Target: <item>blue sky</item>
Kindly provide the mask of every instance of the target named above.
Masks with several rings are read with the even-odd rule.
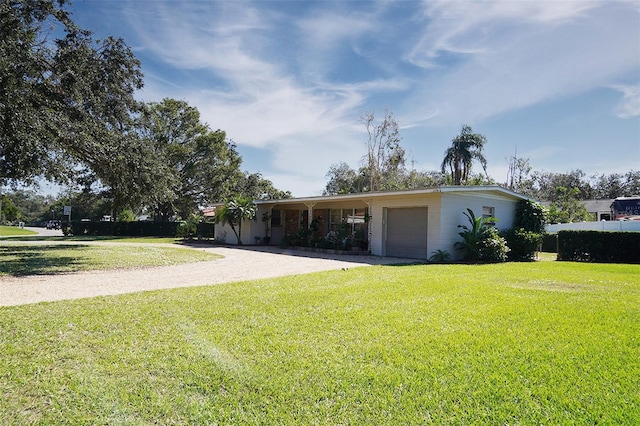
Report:
[[[99,38],[111,35],[123,38],[141,61],[146,87],[136,96],[143,101],[159,101],[166,97],[180,99],[199,109],[203,120],[213,129],[222,129],[237,144],[246,171],[261,173],[279,188],[292,191],[295,196],[320,195],[326,182],[325,175],[332,164],[343,161],[357,169],[366,148],[366,132],[358,117],[369,110],[382,117],[386,108],[393,112],[401,126],[402,144],[417,170],[438,170],[445,151],[464,123],[487,137],[488,173],[499,182],[505,182],[509,157],[515,153],[529,160],[535,171],[564,172],[580,168],[588,174],[619,173],[640,169],[640,2],[529,1],[252,1],[126,1],[76,0],[70,7],[75,21]]]

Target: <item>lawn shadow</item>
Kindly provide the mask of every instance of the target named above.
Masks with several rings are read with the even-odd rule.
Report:
[[[67,273],[76,271],[80,269],[84,262],[83,256],[60,255],[55,252],[66,253],[83,250],[88,245],[67,245],[63,246],[57,245],[13,245],[0,247],[0,276],[4,275],[17,276],[40,275],[49,275]]]

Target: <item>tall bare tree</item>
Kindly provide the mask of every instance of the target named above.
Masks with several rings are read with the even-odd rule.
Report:
[[[523,193],[528,190],[529,190],[532,185],[532,179],[527,179],[532,169],[528,158],[517,157],[517,148],[515,152],[509,160],[509,167],[507,175],[507,181],[505,185],[512,190]]]
[[[368,137],[367,144],[367,155],[363,158],[369,179],[369,191],[374,191],[384,189],[394,189],[387,186],[393,186],[393,177],[404,171],[405,157],[405,151],[400,145],[401,138],[399,135],[399,124],[391,111],[385,109],[385,114],[382,122],[376,122],[375,115],[373,112],[364,113],[361,117],[361,122],[365,125]],[[387,181],[391,185],[382,185],[383,181]]]

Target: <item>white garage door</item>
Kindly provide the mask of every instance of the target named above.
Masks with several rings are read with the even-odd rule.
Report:
[[[386,256],[389,256],[422,259],[427,259],[427,207],[420,207],[418,208],[387,208]]]

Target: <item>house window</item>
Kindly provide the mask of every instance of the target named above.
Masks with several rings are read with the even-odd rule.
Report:
[[[495,217],[495,207],[493,207],[483,206],[483,218]]]
[[[491,218],[495,218],[495,207],[485,206],[483,206],[482,211],[482,215],[484,219]],[[487,224],[492,226],[496,224],[492,221],[490,222],[486,222]]]
[[[330,230],[335,230],[343,224],[347,224],[351,232],[357,234],[365,234],[363,232],[366,228],[365,215],[366,217],[366,208],[354,208],[350,209],[330,209],[330,222],[329,226]]]
[[[335,230],[339,227],[342,222],[342,209],[331,209],[330,212],[330,230]]]

